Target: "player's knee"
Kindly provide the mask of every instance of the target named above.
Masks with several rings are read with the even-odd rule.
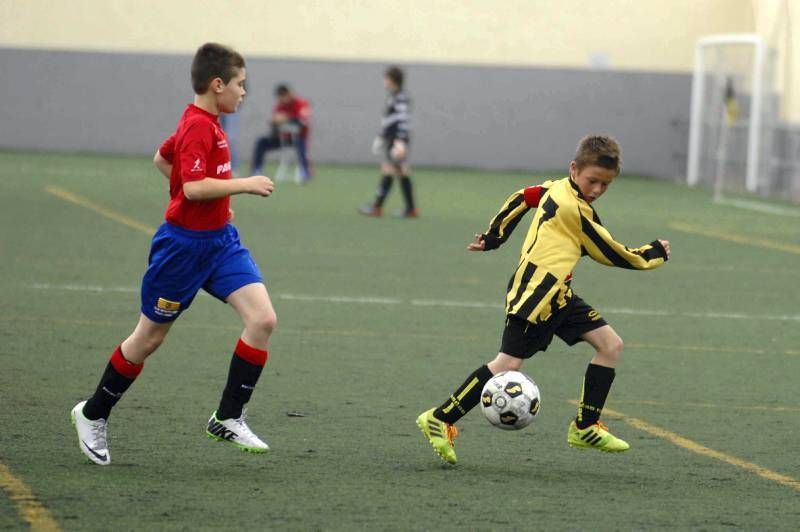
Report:
[[[615,362],[620,359],[624,347],[624,343],[620,337],[615,335],[614,338],[609,339],[603,347],[601,354],[607,359]]]
[[[518,371],[522,366],[523,360],[518,358],[509,356],[501,353],[487,365],[494,375],[495,374],[506,371]]]
[[[273,312],[263,312],[250,322],[250,326],[262,333],[269,335],[272,333],[277,326],[277,315]]]
[[[521,368],[523,363],[522,359],[513,358],[509,360],[506,360],[504,366],[504,371],[519,371]]]

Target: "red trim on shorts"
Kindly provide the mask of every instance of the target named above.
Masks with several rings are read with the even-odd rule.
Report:
[[[247,344],[240,338],[235,349],[235,355],[252,364],[260,366],[264,366],[266,364],[268,357],[268,351],[255,348]]]
[[[135,364],[124,358],[121,350],[121,346],[118,346],[112,354],[110,360],[110,362],[116,371],[125,377],[131,379],[135,379],[141,372],[143,368],[143,364]]]

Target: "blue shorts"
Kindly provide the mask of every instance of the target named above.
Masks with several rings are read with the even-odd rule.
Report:
[[[236,229],[231,223],[218,230],[210,231],[193,231],[165,223],[159,227],[152,240],[148,268],[143,279],[141,289],[141,312],[151,320],[161,323],[173,321],[190,306],[198,291],[202,289],[224,302],[231,293],[248,284],[263,282],[263,278],[248,249],[242,246]]]

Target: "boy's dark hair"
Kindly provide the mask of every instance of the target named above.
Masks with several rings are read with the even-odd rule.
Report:
[[[275,86],[274,92],[275,96],[279,96],[277,97],[284,96],[290,94],[290,89],[288,85],[284,83],[282,83]]]
[[[385,71],[384,75],[396,85],[400,89],[402,89],[404,81],[404,74],[403,70],[396,66],[391,66]]]
[[[220,78],[224,83],[228,83],[237,73],[237,69],[245,68],[244,58],[237,52],[231,48],[217,43],[207,43],[198,48],[192,63],[191,72],[192,85],[196,94],[204,94],[208,89],[211,82],[216,78]]]
[[[620,173],[622,162],[622,153],[620,145],[613,137],[607,136],[603,136],[590,135],[582,138],[578,145],[574,159],[579,171],[588,166],[596,166]]]

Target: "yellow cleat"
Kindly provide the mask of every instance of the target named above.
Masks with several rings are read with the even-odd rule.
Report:
[[[454,448],[454,441],[458,434],[456,427],[439,420],[433,416],[434,407],[418,416],[416,423],[431,445],[440,457],[446,462],[452,464],[456,464],[457,460],[456,454]]]
[[[631,447],[628,443],[610,433],[605,425],[598,421],[597,423],[583,429],[579,429],[573,419],[568,429],[567,442],[570,447],[578,448],[582,449],[587,448],[592,448],[607,452],[622,452],[626,451]]]

